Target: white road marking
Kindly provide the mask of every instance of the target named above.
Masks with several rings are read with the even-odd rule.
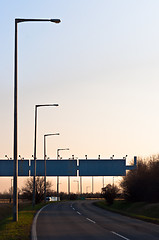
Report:
[[[46,205],[40,209],[35,216],[33,222],[32,226],[31,239],[33,240],[37,240],[36,226],[37,219],[40,213],[44,208],[48,206],[49,205]]]
[[[112,233],[126,240],[131,240],[113,231],[111,231]]]
[[[37,240],[36,225],[37,219],[40,213],[44,208],[48,206],[49,205],[46,205],[40,209],[36,214],[33,221],[31,233],[31,240]],[[113,234],[122,238],[126,240],[131,240],[113,231],[110,232],[113,233]],[[88,218],[86,218],[87,220],[95,224],[96,222]],[[76,209],[71,206],[73,205],[69,206],[74,210]],[[81,215],[81,213],[77,211],[78,214]]]
[[[88,218],[86,218],[87,220],[93,223],[97,223],[96,222]]]

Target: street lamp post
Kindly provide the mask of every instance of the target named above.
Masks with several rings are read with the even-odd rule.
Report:
[[[82,194],[82,176],[80,176],[80,194]]]
[[[80,192],[82,195],[82,176],[80,176]],[[85,155],[86,161],[87,159],[87,155]],[[93,177],[92,178],[93,180]]]
[[[90,186],[86,186],[86,193],[88,193],[88,188],[90,188]]]
[[[37,133],[37,111],[38,107],[45,107],[60,106],[57,104],[42,104],[38,105],[35,105],[35,123],[34,138],[34,170],[33,185],[33,201],[32,203],[33,207],[35,206],[36,198],[36,151],[37,143],[36,145]]]
[[[105,184],[104,179],[104,175],[102,179],[103,185],[102,183],[103,187],[103,189]]]
[[[45,168],[44,183],[44,201],[46,204],[46,156],[47,158],[46,149],[46,137],[56,135],[61,135],[58,133],[53,133],[55,134],[49,133],[51,134],[45,134],[44,137],[44,156]]]
[[[114,157],[114,156],[113,154],[110,158],[112,161]],[[113,177],[113,188],[114,186],[114,175]]]
[[[69,200],[70,198],[71,189],[70,186],[70,176],[68,176],[68,190]],[[72,155],[72,160],[74,160],[74,155]],[[70,157],[70,159],[71,159],[71,158]]]
[[[79,192],[79,180],[74,180],[74,182],[77,182],[77,195]]]
[[[12,185],[13,179],[11,179],[11,192],[10,203],[12,203],[12,198],[13,190]]]
[[[94,179],[92,175],[92,193],[94,193]]]
[[[24,19],[16,18],[15,21],[15,45],[14,64],[14,142],[13,146],[14,154],[13,152],[14,158],[14,173],[13,190],[14,188],[13,197],[13,219],[14,221],[18,221],[18,193],[17,188],[18,170],[18,157],[17,159],[18,153],[18,60],[18,36],[18,23],[32,21],[47,21],[56,23],[60,23],[60,19]]]
[[[102,178],[103,185],[102,183],[104,189],[104,175]],[[98,155],[98,160],[100,160],[100,155]]]
[[[59,152],[65,150],[69,150],[69,148],[60,148],[62,149],[57,149],[57,160],[60,160],[60,157]],[[57,176],[57,201],[59,201],[59,176]]]

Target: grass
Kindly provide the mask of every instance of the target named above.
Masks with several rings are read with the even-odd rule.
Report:
[[[0,240],[30,240],[32,222],[35,214],[39,209],[45,205],[44,203],[39,204],[35,206],[35,208],[32,207],[31,203],[23,204],[19,206],[20,211],[19,212],[19,218],[18,222],[13,222],[12,217],[12,205],[10,204],[0,204]],[[97,206],[101,208],[115,212],[132,217],[151,222],[159,224],[159,203],[151,204],[149,204],[142,202],[133,203],[127,202],[123,200],[115,200],[113,205],[110,206],[106,204],[104,200],[93,203]]]
[[[115,200],[113,204],[111,205],[109,205],[105,202],[107,201],[100,201],[93,203],[97,206],[104,209],[122,214],[128,216],[135,218],[141,219],[142,220],[151,222],[159,224],[159,203],[148,204],[148,203],[143,202],[139,202],[133,203],[122,200]]]
[[[1,221],[6,217],[11,215],[12,213],[12,204],[8,204],[10,203],[5,204],[1,203],[3,204],[0,204],[0,221]]]
[[[5,217],[4,219],[0,221],[0,240],[29,240],[31,235],[31,227],[34,216],[37,211],[38,210],[43,206],[46,204],[43,203],[36,205],[34,209],[31,204],[28,204],[22,207],[21,205],[21,210],[19,211],[19,215],[18,222],[13,222],[11,214],[8,215],[10,215],[9,217]],[[1,216],[1,211],[0,214]]]

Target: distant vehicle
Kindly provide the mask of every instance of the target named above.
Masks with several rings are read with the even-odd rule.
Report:
[[[46,202],[50,202],[57,201],[57,197],[52,197],[54,196],[48,197],[50,196],[46,197]]]
[[[50,202],[51,201],[51,197],[46,197],[46,202]]]

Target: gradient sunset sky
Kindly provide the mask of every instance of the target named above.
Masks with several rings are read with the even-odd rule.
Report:
[[[123,158],[127,153],[129,162],[134,156],[147,156],[159,153],[159,29],[159,0],[153,0],[79,0],[58,0],[33,0],[24,1],[18,0],[0,1],[0,27],[1,31],[0,44],[0,78],[1,82],[0,95],[1,122],[0,127],[0,158],[4,159],[5,154],[13,158],[13,84],[14,62],[14,18],[61,18],[61,24],[46,23],[19,23],[18,28],[18,48],[19,70],[18,74],[19,88],[19,147],[18,154],[29,160],[33,154],[34,126],[34,104],[57,103],[61,106],[54,108],[42,108],[38,110],[38,125],[37,158],[43,159],[43,134],[59,132],[61,136],[54,136],[47,139],[47,155],[52,159],[56,158],[56,148],[70,148],[70,151],[61,151],[61,156],[66,159],[74,155],[81,160],[87,154],[89,158],[96,159],[100,153],[102,159],[107,159],[114,154],[116,158]],[[0,178],[0,192],[10,187],[10,178]],[[60,187],[65,191],[65,182]],[[74,186],[78,183],[73,182]]]

